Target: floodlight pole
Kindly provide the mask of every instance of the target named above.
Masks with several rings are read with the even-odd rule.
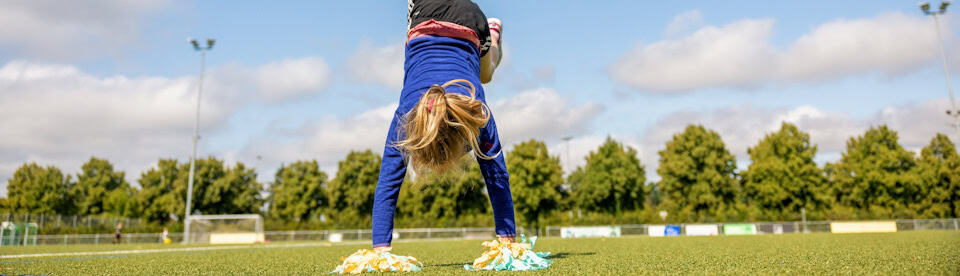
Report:
[[[572,174],[572,168],[569,167],[570,161],[570,140],[574,137],[570,136],[565,136],[560,139],[566,142],[566,160],[564,166],[566,166],[569,171],[570,169]]]
[[[954,118],[954,123],[953,125],[958,134],[958,143],[960,143],[960,109],[957,109],[952,89],[951,81],[947,59],[943,45],[938,15],[943,15],[946,11],[947,5],[948,7],[951,1],[943,1],[940,6],[938,11],[930,11],[930,3],[922,2],[920,6],[925,15],[933,16],[940,54],[947,85],[951,107],[946,113]]]
[[[190,219],[193,186],[195,175],[195,161],[197,153],[197,143],[199,139],[199,121],[200,115],[201,97],[203,85],[205,61],[205,54],[207,50],[211,50],[215,41],[214,39],[207,39],[207,47],[200,47],[198,42],[192,38],[187,40],[193,45],[194,49],[201,52],[200,76],[199,78],[196,109],[194,134],[192,138],[192,153],[190,161],[190,169],[188,179],[188,184],[186,204],[184,220],[184,237],[182,243],[189,243],[190,239]]]
[[[572,173],[573,169],[569,167],[570,161],[570,140],[574,137],[570,136],[565,136],[560,139],[566,142],[566,158],[564,164],[567,170],[571,171],[567,174],[567,178],[563,181],[568,184],[567,185],[568,189],[569,189],[573,190],[568,181],[569,177]],[[578,208],[577,212],[578,211],[577,217],[579,218],[580,216],[580,212]],[[572,217],[572,211],[571,209],[570,217]]]

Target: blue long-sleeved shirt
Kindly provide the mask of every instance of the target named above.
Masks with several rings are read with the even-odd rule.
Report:
[[[428,36],[413,39],[407,42],[404,67],[405,71],[403,87],[398,107],[389,128],[382,159],[379,178],[374,197],[372,220],[372,237],[374,247],[389,246],[392,240],[395,210],[399,193],[406,171],[406,163],[403,153],[393,145],[402,139],[401,118],[415,106],[424,92],[433,84],[442,84],[453,79],[466,79],[476,86],[476,98],[486,103],[483,89],[479,78],[480,70],[480,60],[479,49],[471,42],[453,38]],[[483,176],[494,213],[496,233],[501,236],[515,236],[514,207],[509,185],[509,178],[502,153],[492,160],[476,159]],[[489,157],[498,154],[501,150],[495,122],[492,115],[485,127],[480,130],[479,145]],[[456,86],[450,86],[446,88],[447,93],[457,93],[469,96],[469,90]]]

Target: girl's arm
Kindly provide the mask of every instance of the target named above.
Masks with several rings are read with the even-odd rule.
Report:
[[[492,115],[486,126],[480,130],[480,145],[482,150],[489,156],[497,155],[495,159],[486,160],[482,158],[477,158],[481,172],[484,178],[486,186],[493,210],[495,222],[496,234],[503,239],[512,241],[516,234],[514,207],[509,182],[509,176],[502,152],[502,148],[500,144],[496,125]]]
[[[401,152],[394,145],[397,143],[398,133],[401,115],[396,112],[389,129],[384,150],[380,168],[380,173],[374,197],[374,201],[372,217],[372,235],[373,247],[379,251],[388,251],[392,240],[392,236],[394,225],[394,217],[398,198],[402,183],[406,173],[406,163]]]

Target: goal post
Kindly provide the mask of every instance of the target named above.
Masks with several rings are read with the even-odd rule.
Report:
[[[231,214],[227,215],[192,215],[186,220],[190,226],[189,239],[187,243],[233,244],[264,242],[263,217],[258,214]]]

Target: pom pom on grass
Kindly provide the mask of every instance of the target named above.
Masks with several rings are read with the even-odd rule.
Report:
[[[417,272],[421,270],[422,264],[415,258],[408,256],[401,256],[386,252],[378,252],[368,249],[362,249],[346,258],[341,257],[342,261],[331,274],[335,273],[342,274],[356,274],[370,272]]]
[[[472,265],[464,265],[464,268],[469,271],[490,270],[501,271],[505,270],[512,271],[522,271],[546,269],[550,266],[552,262],[544,258],[550,255],[550,252],[534,252],[533,247],[537,237],[533,237],[528,241],[525,236],[521,235],[522,241],[518,243],[505,240],[483,242],[482,245],[487,251],[474,261]]]

